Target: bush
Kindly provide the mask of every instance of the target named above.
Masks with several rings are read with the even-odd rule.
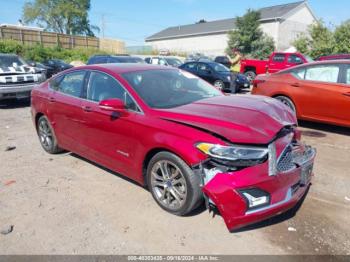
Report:
[[[68,63],[77,60],[81,61],[86,63],[89,57],[96,54],[108,54],[108,53],[97,49],[85,48],[68,49],[64,49],[60,47],[44,47],[40,44],[30,45],[24,45],[17,41],[11,40],[0,40],[0,53],[13,53],[19,55],[28,60],[32,60],[37,62],[41,62],[47,59],[55,58],[57,59],[61,59]]]

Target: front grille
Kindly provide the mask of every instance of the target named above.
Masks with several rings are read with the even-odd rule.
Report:
[[[277,170],[280,172],[287,172],[295,168],[295,163],[294,165],[293,157],[292,146],[290,145],[288,146],[287,146],[280,156],[277,163]]]

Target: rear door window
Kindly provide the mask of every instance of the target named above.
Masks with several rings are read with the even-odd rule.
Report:
[[[338,81],[340,68],[336,65],[323,65],[319,66],[315,66],[307,68],[305,76],[305,80],[314,81],[326,82],[331,83],[337,83]]]
[[[272,60],[274,62],[281,63],[285,61],[286,55],[284,54],[275,54]]]
[[[207,72],[211,71],[209,66],[205,64],[201,63],[199,64],[198,65],[198,71],[204,73],[209,73]]]
[[[198,69],[196,68],[197,66],[197,64],[195,63],[189,63],[185,65],[186,70],[187,69],[194,70]]]
[[[72,96],[77,97],[81,97],[86,72],[84,71],[80,71],[76,72],[73,72],[65,75],[58,85],[57,84],[56,90],[62,93]]]

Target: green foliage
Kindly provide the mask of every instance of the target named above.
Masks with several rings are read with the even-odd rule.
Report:
[[[96,54],[106,54],[108,53],[95,49],[65,49],[58,47],[44,47],[39,44],[33,45],[23,45],[19,42],[12,40],[0,40],[0,53],[14,53],[19,55],[26,59],[35,61],[40,62],[47,59],[54,58],[61,59],[69,63],[73,61],[81,61],[86,63],[89,57]]]
[[[348,20],[337,27],[334,33],[334,37],[336,45],[335,52],[338,53],[350,53],[350,20]]]
[[[25,2],[23,9],[23,20],[27,23],[32,23],[36,22],[38,26],[46,28],[46,30],[61,33],[76,35],[83,35],[94,36],[93,30],[99,30],[98,27],[91,25],[88,16],[88,12],[90,9],[90,0],[33,0]]]
[[[244,56],[262,59],[267,58],[275,48],[274,42],[272,38],[263,33],[260,27],[260,13],[256,11],[249,9],[245,15],[241,17],[237,17],[235,23],[236,29],[230,32],[229,33],[228,47],[226,51],[227,55],[232,55],[232,49],[238,49]]]
[[[293,44],[297,49],[298,51],[308,55],[314,58],[321,56],[334,54],[341,53],[350,53],[350,21],[347,21],[338,26],[334,31],[330,30],[321,20],[319,23],[314,24],[310,26],[308,34],[301,35],[295,40]]]

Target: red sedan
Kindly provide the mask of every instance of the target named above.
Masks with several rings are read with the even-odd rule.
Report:
[[[257,77],[253,84],[252,94],[270,96],[279,100],[291,108],[296,114],[299,119],[321,122],[350,127],[350,62],[346,60],[338,61],[326,61],[306,64],[271,75],[262,75]]]
[[[161,208],[176,215],[185,215],[195,209],[205,200],[208,208],[215,208],[220,212],[230,230],[265,219],[280,213],[294,206],[306,193],[310,182],[315,154],[314,150],[300,142],[300,134],[296,127],[296,119],[292,111],[274,99],[249,96],[226,96],[206,82],[187,72],[178,69],[147,65],[126,65],[109,64],[75,68],[60,74],[34,89],[32,93],[32,116],[42,146],[48,153],[57,153],[63,150],[69,150],[136,181],[142,185],[147,185],[155,200]]]

